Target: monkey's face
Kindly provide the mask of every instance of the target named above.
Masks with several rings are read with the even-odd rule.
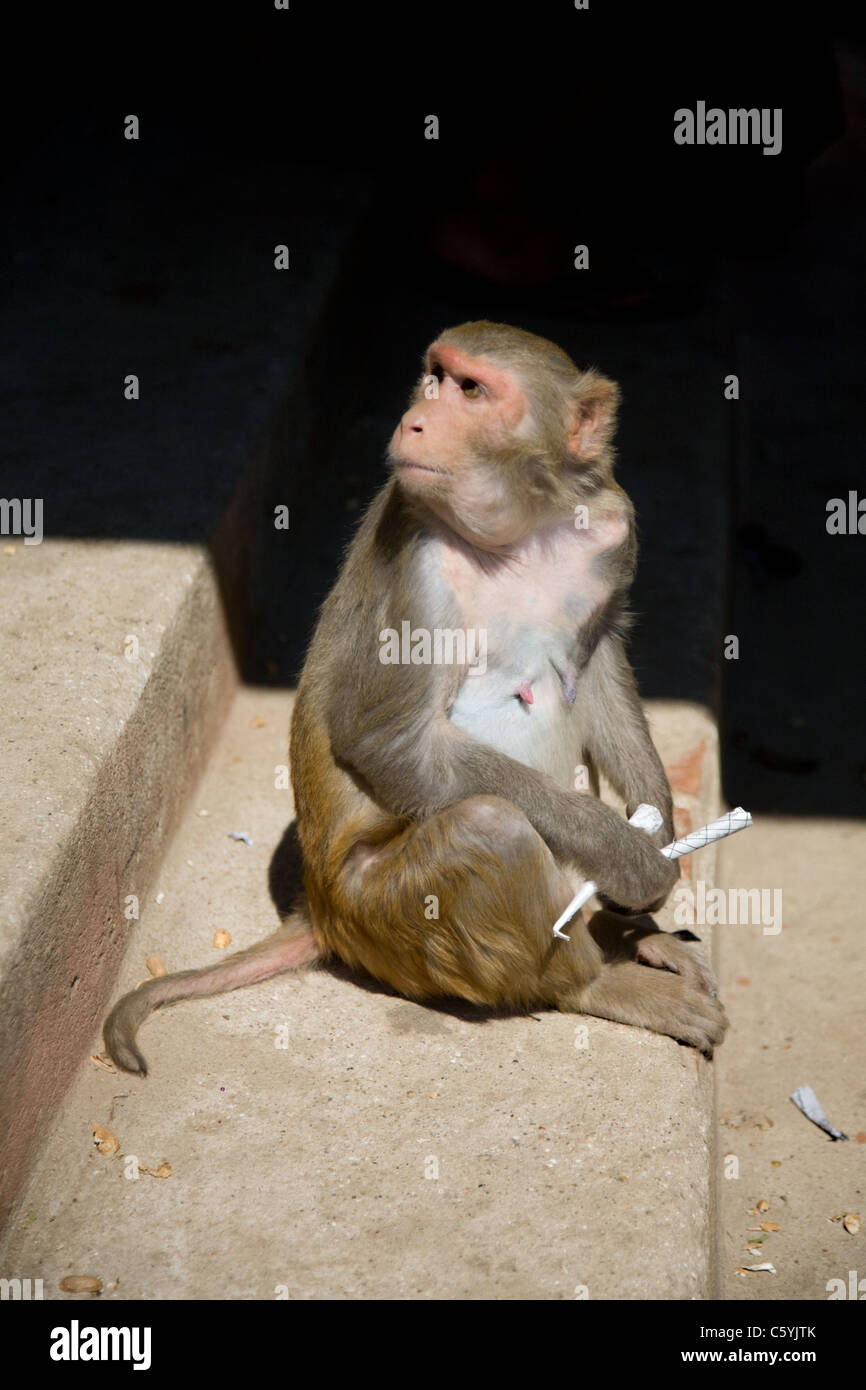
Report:
[[[508,545],[525,533],[530,520],[515,494],[503,457],[513,451],[515,443],[532,438],[532,417],[526,392],[514,373],[483,357],[472,357],[450,343],[436,342],[427,351],[423,374],[409,407],[396,428],[387,454],[404,492],[421,500],[469,542],[487,547]]]

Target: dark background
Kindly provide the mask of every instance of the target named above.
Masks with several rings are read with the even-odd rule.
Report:
[[[619,477],[637,505],[641,542],[633,656],[643,695],[708,700],[723,712],[725,793],[755,811],[861,816],[865,810],[863,537],[826,535],[826,499],[866,488],[862,458],[866,65],[861,37],[831,13],[781,11],[758,33],[758,10],[643,10],[595,4],[584,14],[567,7],[306,8],[294,2],[288,16],[264,6],[199,15],[193,34],[139,13],[73,31],[68,51],[51,31],[9,49],[22,86],[4,97],[2,254],[5,301],[3,496],[46,496],[47,535],[212,541],[236,478],[237,457],[219,441],[231,429],[231,363],[287,331],[304,335],[304,392],[310,407],[302,458],[290,443],[266,476],[262,518],[281,466],[290,482],[278,495],[292,504],[292,553],[270,552],[260,535],[251,563],[251,602],[234,627],[246,679],[292,683],[313,621],[361,509],[384,478],[383,451],[426,344],[447,323],[487,316],[543,333],[623,383]],[[278,286],[270,304],[252,303],[252,223],[291,243],[299,274],[354,187],[364,210],[328,314],[303,327]],[[783,107],[783,151],[674,145],[673,111],[701,100],[723,107]],[[145,349],[165,367],[165,402],[138,416],[134,440],[113,383]],[[213,330],[188,342],[165,326],[198,296],[213,304]],[[140,114],[146,136],[133,151],[116,138],[120,111]],[[251,336],[242,344],[233,325],[249,292]],[[722,402],[722,378],[740,375],[741,401]],[[574,244],[590,245],[591,271],[572,270]],[[740,660],[722,661],[722,636],[740,637]],[[427,114],[440,116],[440,140],[422,138]],[[190,392],[189,420],[176,407],[180,381]],[[111,373],[113,402],[91,406]],[[195,413],[210,396],[210,436]],[[298,188],[318,190],[314,202],[298,207]],[[107,316],[93,321],[94,294]]]

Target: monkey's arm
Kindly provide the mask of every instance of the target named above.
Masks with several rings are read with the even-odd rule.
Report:
[[[617,813],[592,795],[567,791],[547,776],[457,729],[446,717],[450,679],[447,667],[396,665],[373,669],[369,662],[353,687],[340,681],[340,693],[329,702],[327,722],[334,757],[361,777],[378,803],[389,813],[423,819],[464,798],[478,794],[502,797],[519,807],[559,862],[574,864],[617,902],[643,908],[669,893],[678,873],[643,832],[634,829]]]
[[[625,800],[628,816],[643,802],[657,806],[663,817],[663,825],[653,840],[661,847],[674,839],[671,791],[663,766],[651,739],[632,670],[619,637],[605,636],[598,644],[580,678],[578,690],[581,723],[586,751],[617,792]]]

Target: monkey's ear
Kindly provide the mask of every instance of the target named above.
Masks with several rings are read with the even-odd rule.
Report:
[[[615,383],[591,370],[583,374],[580,385],[574,397],[567,439],[569,453],[582,460],[591,461],[603,454],[614,432],[620,393]]]

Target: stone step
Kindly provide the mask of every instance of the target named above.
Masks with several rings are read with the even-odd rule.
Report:
[[[415,1005],[344,970],[327,968],[164,1010],[141,1031],[151,1074],[145,1079],[110,1074],[84,1059],[2,1256],[4,1271],[43,1279],[45,1298],[63,1298],[58,1282],[68,1274],[95,1274],[116,1299],[272,1299],[282,1287],[292,1299],[575,1299],[692,1299],[712,1296],[712,1066],[687,1046],[635,1028],[557,1012],[482,1020],[470,1007]],[[251,945],[275,928],[284,894],[292,793],[274,785],[286,758],[290,700],[283,692],[241,689],[137,922],[128,923],[128,950],[117,993],[147,978],[146,958],[158,955],[172,971],[217,960],[214,932],[230,932],[232,950]],[[651,702],[648,718],[674,784],[680,829],[704,823],[716,814],[719,794],[716,734],[706,710],[686,703]],[[714,881],[715,846],[684,861],[685,876]],[[91,1142],[93,1122],[117,1134],[119,1154],[103,1157]],[[172,1168],[168,1179],[135,1172],[165,1162]],[[673,928],[672,904],[658,918]],[[229,837],[246,831],[253,845]]]
[[[0,1226],[13,1207],[54,1113],[97,1030],[128,942],[128,915],[143,901],[231,703],[240,671],[250,675],[250,635],[264,584],[263,554],[294,539],[273,529],[274,506],[295,504],[309,474],[320,391],[319,342],[333,337],[334,296],[365,208],[366,190],[358,175],[300,168],[287,187],[285,163],[273,158],[214,157],[190,116],[183,128],[152,122],[137,149],[92,116],[71,116],[80,125],[59,154],[50,137],[11,191],[6,235],[12,242],[3,338],[17,345],[0,382],[11,446],[4,454],[1,490],[6,501],[42,500],[42,544],[6,533],[0,555],[0,696],[5,736],[0,813]],[[290,270],[274,269],[274,246],[290,244]],[[124,382],[131,373],[139,378],[140,399],[124,399]]]

